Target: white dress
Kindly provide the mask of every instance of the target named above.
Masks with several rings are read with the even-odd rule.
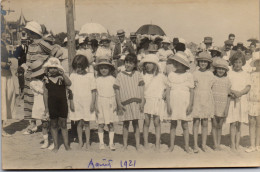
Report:
[[[73,100],[74,104],[75,112],[70,111],[69,115],[69,119],[75,121],[83,119],[85,121],[94,121],[95,119],[95,112],[91,113],[90,111],[90,107],[92,99],[92,90],[95,90],[96,88],[95,80],[94,75],[93,73],[88,73],[84,75],[80,75],[75,73],[70,74],[70,79],[72,83],[72,84],[70,88],[72,90],[73,96]]]
[[[260,89],[259,85],[260,81],[260,73],[258,72],[253,72],[250,74],[251,86],[251,87],[248,98],[249,98],[249,115],[252,116],[260,116]]]
[[[228,116],[226,120],[227,123],[240,122],[248,123],[248,113],[249,115],[248,108],[248,104],[247,95],[244,95],[237,99],[231,99],[228,114]],[[245,71],[236,72],[232,70],[231,70],[228,75],[229,79],[230,77],[231,86],[231,90],[240,91],[244,89],[247,85],[251,85],[250,84],[249,74]]]
[[[101,77],[103,76],[96,78],[97,94],[97,99],[98,109],[99,113],[97,113],[97,118],[96,120],[98,124],[109,124],[114,122],[118,122],[118,118],[116,110],[117,106],[116,103],[115,92],[113,86],[115,84],[115,80],[116,80],[113,76]]]
[[[190,102],[190,88],[194,88],[194,82],[192,74],[188,72],[180,74],[178,73],[171,72],[168,77],[168,84],[170,88],[170,104],[172,111],[172,115],[170,116],[169,117],[170,120],[179,120],[190,121],[192,120],[192,116],[190,115],[187,116],[186,111]]]
[[[167,82],[166,78],[163,74],[159,73],[159,74],[155,76],[152,74],[147,74],[143,75],[144,83],[145,83],[144,88],[144,96],[145,100],[144,113],[148,114],[153,115],[159,116],[162,121],[163,117],[167,114],[166,109],[166,104],[164,100],[163,99],[163,95],[164,91],[166,88],[166,84]]]
[[[173,55],[173,51],[169,49],[167,50],[166,50],[162,48],[160,50],[159,48],[157,55],[158,55],[160,67],[161,71],[165,73],[166,71],[166,62],[169,56],[172,55]]]
[[[44,114],[45,110],[43,95],[43,82],[39,80],[34,80],[30,82],[30,87],[34,95],[34,102],[32,110],[32,118],[37,119],[43,119]]]

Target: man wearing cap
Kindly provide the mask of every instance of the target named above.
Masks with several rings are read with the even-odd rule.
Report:
[[[135,32],[131,32],[130,35],[130,42],[136,54],[137,52],[136,53],[137,50],[137,43],[136,42],[137,36]]]
[[[231,48],[233,44],[234,43],[230,40],[227,40],[223,43],[225,44],[221,51],[222,55],[222,58],[228,61],[229,61],[229,59],[231,56],[232,55],[235,53],[232,49],[231,51]]]
[[[206,47],[205,50],[208,51],[210,51],[208,50],[212,48],[212,46],[213,41],[211,40],[213,40],[212,37],[204,37],[204,39],[203,43],[204,43]]]
[[[117,31],[117,35],[119,39],[120,40],[116,43],[113,54],[113,59],[116,60],[116,67],[121,64],[117,64],[119,59],[121,58],[123,60],[126,55],[130,53],[134,53],[135,55],[135,53],[134,49],[129,41],[126,41],[125,36],[125,31],[121,29]]]

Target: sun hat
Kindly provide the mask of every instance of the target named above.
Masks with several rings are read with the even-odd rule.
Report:
[[[218,57],[216,58],[214,58],[213,61],[213,65],[214,67],[223,68],[227,70],[228,72],[229,68],[228,65],[229,67],[229,65],[227,61],[222,58]]]
[[[196,58],[197,62],[199,60],[205,60],[209,62],[212,62],[212,58],[210,54],[208,52],[202,51],[201,54],[200,52]]]
[[[164,37],[162,43],[165,43],[170,44],[171,43],[169,39],[166,37]]]
[[[30,76],[32,78],[39,76],[43,74],[44,74],[44,70],[45,70],[43,67],[45,60],[43,59],[39,59],[35,61],[30,65],[31,71],[32,72]]]
[[[169,56],[168,60],[174,60],[182,64],[188,68],[190,68],[189,61],[187,56],[184,52],[178,51],[176,54]]]
[[[62,70],[63,71],[64,71],[63,67],[62,67],[60,62],[58,58],[52,57],[50,57],[47,62],[43,65],[43,68],[46,68],[55,67]]]
[[[221,53],[221,51],[219,47],[215,46],[214,46],[210,49],[209,50],[210,52],[214,51],[218,51],[217,52]]]
[[[40,24],[34,21],[31,21],[27,23],[25,27],[25,29],[29,30],[41,36],[43,36],[42,32],[42,28]]]
[[[124,36],[125,35],[125,31],[122,29],[121,29],[117,31],[117,36]]]
[[[108,66],[112,67],[113,70],[115,70],[115,66],[112,64],[109,56],[105,56],[103,57],[97,60],[99,61],[94,65],[94,69],[97,70],[98,70],[98,66],[103,65],[110,65]]]
[[[226,45],[233,45],[233,41],[229,40],[227,40],[223,43]]]
[[[255,62],[260,60],[260,56],[258,52],[258,56],[253,58],[251,62],[250,61],[250,66],[253,67],[255,67]]]
[[[147,62],[152,63],[156,65],[157,65],[158,69],[160,68],[158,56],[157,58],[157,55],[153,54],[148,54],[146,55],[145,56],[140,62],[139,65],[141,67],[143,67],[144,63],[149,63]]]
[[[213,43],[212,40],[213,40],[212,37],[204,37],[204,39],[203,43]]]
[[[111,42],[111,41],[107,36],[103,35],[101,38],[100,42],[99,43],[107,42]]]
[[[131,32],[130,34],[130,38],[136,38],[137,36],[135,32]]]

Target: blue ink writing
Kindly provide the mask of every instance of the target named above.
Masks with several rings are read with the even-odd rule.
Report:
[[[130,160],[126,161],[128,160],[122,161],[121,159],[120,164],[122,168],[126,168],[135,167],[136,163],[136,160],[132,161],[134,160]]]
[[[111,168],[112,162],[112,160],[108,159],[109,160],[103,159],[102,158],[102,162],[93,162],[93,160],[91,159],[88,165],[88,168]]]

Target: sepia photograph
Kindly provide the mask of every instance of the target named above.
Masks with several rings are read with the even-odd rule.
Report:
[[[207,168],[260,167],[260,9],[260,0],[93,0],[1,0],[1,169],[6,170],[39,170],[136,169]]]

